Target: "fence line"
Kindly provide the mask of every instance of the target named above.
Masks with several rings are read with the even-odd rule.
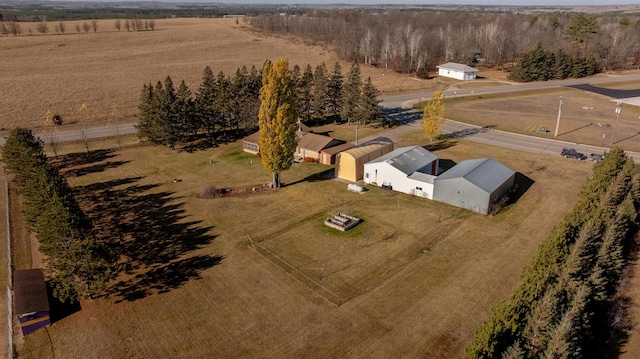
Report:
[[[296,279],[310,288],[331,302],[339,306],[345,302],[349,298],[340,298],[340,296],[308,276],[290,264],[285,260],[273,252],[252,240],[250,236],[248,236],[251,245],[256,251],[291,275]]]
[[[13,344],[12,311],[12,294],[10,286],[7,283],[7,318],[8,328],[7,333],[8,333],[7,337],[8,341],[7,346],[7,359],[13,359]]]
[[[5,203],[6,225],[6,239],[7,249],[6,253],[7,261],[7,357],[9,359],[13,359],[13,329],[12,322],[13,318],[12,309],[12,278],[11,245],[10,219],[9,216],[9,194],[7,178],[3,176],[3,181],[5,189]]]

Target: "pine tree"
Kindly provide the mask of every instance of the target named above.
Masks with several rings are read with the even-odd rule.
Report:
[[[326,67],[324,63],[323,63],[315,68],[314,75],[314,88],[312,104],[312,109],[316,123],[325,119],[328,104],[327,100],[328,96],[328,84],[327,71]]]
[[[159,140],[159,133],[158,124],[156,116],[156,110],[154,106],[154,87],[150,84],[144,84],[140,95],[139,112],[139,119],[136,127],[138,131],[138,137],[142,138],[146,138],[153,143],[157,143]]]
[[[313,99],[312,97],[314,81],[312,68],[308,64],[300,78],[297,83],[297,87],[296,92],[297,94],[298,112],[302,118],[306,121],[311,121],[311,104]]]
[[[342,112],[342,103],[343,81],[343,77],[341,68],[339,63],[336,61],[334,68],[329,77],[327,85],[327,97],[328,111],[334,115],[336,115]]]
[[[565,79],[569,77],[571,72],[571,67],[569,63],[569,60],[566,54],[563,50],[559,48],[555,52],[553,68],[553,74],[552,79]]]
[[[261,104],[259,114],[259,145],[263,167],[273,173],[273,187],[280,188],[280,174],[291,167],[296,146],[296,124],[297,118],[294,85],[291,74],[288,68],[289,64],[286,56],[275,60],[273,64],[268,60],[263,67],[262,81],[263,85],[260,92]]]
[[[555,285],[546,291],[544,295],[533,311],[530,319],[524,331],[523,336],[526,340],[526,345],[531,357],[536,357],[540,352],[546,348],[551,337],[553,329],[559,321],[566,305],[566,293],[561,285]]]
[[[195,135],[199,129],[198,122],[194,119],[196,118],[194,108],[194,104],[191,91],[186,84],[184,80],[182,80],[176,92],[176,98],[175,109],[178,122],[177,131],[178,142],[182,143],[187,142],[190,135]]]
[[[229,80],[221,70],[216,77],[216,95],[214,104],[215,110],[218,116],[217,121],[219,125],[225,133],[225,143],[228,139],[226,132],[228,129],[232,128],[232,105],[231,98],[234,96],[231,92],[231,84]]]
[[[350,68],[343,86],[342,97],[342,107],[341,116],[343,120],[347,120],[348,123],[357,120],[356,116],[359,111],[359,106],[361,102],[362,90],[362,80],[359,66],[357,63],[353,63]]]
[[[159,120],[163,134],[161,144],[169,145],[170,149],[174,149],[176,144],[180,141],[181,125],[176,106],[177,102],[177,97],[173,82],[170,76],[166,77],[162,91],[156,91],[159,95],[157,99],[159,102],[158,112]]]
[[[372,82],[371,76],[370,78],[369,76],[363,85],[360,108],[360,115],[357,117],[362,120],[364,125],[368,123],[376,122],[381,119],[384,115],[381,111],[380,104],[379,106],[380,100],[378,99],[379,91],[375,87]]]
[[[216,80],[212,70],[208,65],[204,70],[202,79],[195,100],[195,108],[198,126],[205,130],[209,139],[213,140],[216,132],[218,115],[215,104],[216,103],[217,91]]]
[[[424,134],[428,137],[431,142],[438,136],[439,136],[444,126],[445,109],[444,104],[444,95],[439,89],[432,94],[431,99],[427,101],[423,110],[423,117],[421,126]]]

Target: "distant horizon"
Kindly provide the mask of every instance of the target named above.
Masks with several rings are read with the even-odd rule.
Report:
[[[358,5],[362,6],[371,5],[456,5],[479,6],[520,6],[538,7],[542,6],[546,7],[563,6],[611,6],[640,5],[637,0],[534,0],[533,2],[525,0],[484,0],[480,1],[466,0],[435,0],[431,1],[419,0],[216,0],[117,0],[47,0],[53,2],[85,2],[98,3],[121,2],[152,2],[175,3],[213,3],[235,5],[258,5],[262,4],[273,5]]]

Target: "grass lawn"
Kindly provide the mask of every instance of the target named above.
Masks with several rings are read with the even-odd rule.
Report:
[[[19,352],[21,357],[63,357],[103,358],[156,357],[246,357],[424,357],[459,358],[474,329],[488,316],[492,307],[510,294],[524,265],[530,260],[538,245],[574,202],[591,169],[590,163],[513,151],[456,139],[442,144],[435,154],[450,161],[491,156],[530,179],[520,200],[496,216],[488,217],[425,200],[370,187],[364,195],[346,191],[346,183],[325,176],[332,168],[319,164],[299,163],[281,176],[287,186],[274,193],[231,198],[198,199],[202,187],[211,184],[218,188],[261,185],[272,179],[253,156],[241,152],[241,143],[233,143],[209,150],[188,153],[147,145],[126,145],[122,150],[98,149],[90,155],[68,153],[58,162],[96,226],[98,237],[121,255],[119,277],[111,283],[106,297],[81,301],[81,310],[63,318],[48,328],[53,345],[49,345],[46,332],[38,332],[28,337]],[[365,221],[348,233],[331,230],[322,224],[325,216],[341,210],[358,216]],[[419,132],[410,132],[404,143],[426,145]],[[74,152],[70,143],[65,153]],[[253,250],[251,243],[264,249]]]

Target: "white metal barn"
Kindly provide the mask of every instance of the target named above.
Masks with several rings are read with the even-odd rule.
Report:
[[[483,158],[463,161],[442,174],[435,179],[433,199],[442,202],[486,215],[490,212],[491,205],[507,194],[514,184],[515,178],[515,171],[490,158]]]
[[[462,64],[449,62],[442,65],[437,66],[438,70],[438,75],[453,78],[460,80],[475,80],[478,70],[472,67]]]
[[[401,192],[430,199],[433,197],[434,183],[438,169],[439,161],[438,157],[434,154],[419,146],[413,146],[400,148],[395,150],[364,164],[364,182]]]

